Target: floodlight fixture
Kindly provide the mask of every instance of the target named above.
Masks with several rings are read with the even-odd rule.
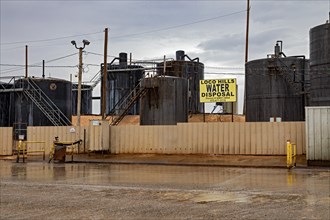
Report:
[[[91,43],[89,41],[84,39],[83,41],[82,41],[84,45],[89,45]]]

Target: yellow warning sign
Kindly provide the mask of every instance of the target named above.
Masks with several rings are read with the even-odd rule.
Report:
[[[214,79],[200,80],[200,102],[236,102],[236,80],[237,79],[234,78],[230,79]]]

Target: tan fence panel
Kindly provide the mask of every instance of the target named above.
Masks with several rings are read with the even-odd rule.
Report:
[[[88,145],[89,147],[88,151],[108,151],[110,147],[110,127],[108,122],[106,121],[99,121],[97,125],[93,125],[93,122],[90,122],[90,126],[88,127],[89,139]]]
[[[28,149],[33,150],[41,150],[44,146],[46,153],[46,155],[49,154],[50,150],[51,147],[55,138],[55,137],[59,137],[59,141],[67,142],[73,142],[80,139],[84,141],[84,130],[88,130],[88,127],[82,126],[80,128],[76,126],[34,126],[32,127],[28,127],[27,130],[27,141],[42,141],[46,143],[44,144],[36,144],[34,143],[28,144]],[[83,142],[80,146],[79,152],[83,152],[83,147],[84,143]],[[78,152],[78,148],[76,147],[74,152]],[[88,134],[87,136],[86,134],[86,142],[87,140]]]
[[[88,144],[100,147],[91,147],[92,150],[104,150],[104,143],[110,143],[109,137],[111,137],[111,153],[146,153],[169,154],[210,154],[253,155],[286,155],[286,139],[297,144],[297,150],[298,154],[303,154],[306,152],[305,147],[305,122],[283,122],[279,123],[261,122],[246,123],[234,122],[235,123],[216,123],[183,123],[176,126],[114,126],[104,132],[102,132],[101,126],[85,127],[81,127],[80,135],[76,127],[29,127],[28,130],[28,140],[35,141],[46,141],[46,153],[48,153],[55,136],[59,137],[61,141],[73,141],[83,137],[83,130],[87,128],[89,136]],[[34,150],[40,150],[41,145],[34,144]],[[75,133],[70,132],[70,128],[75,128]]]
[[[313,163],[319,161],[330,162],[330,125],[329,127],[330,121],[330,106],[319,106],[317,107],[306,107],[306,137],[307,153],[307,157],[308,163]]]
[[[8,155],[12,155],[13,139],[13,128],[11,127],[0,127],[0,155],[4,155],[2,156]]]
[[[293,142],[297,144],[297,150],[298,154],[305,154],[305,122],[282,122],[278,123],[274,122],[250,122],[246,123],[240,122],[224,122],[226,123],[216,122],[212,123],[208,123],[180,123],[176,126],[125,126],[111,127],[111,152],[116,153],[149,153],[172,154],[197,154],[252,155],[286,155],[286,141],[290,139]]]

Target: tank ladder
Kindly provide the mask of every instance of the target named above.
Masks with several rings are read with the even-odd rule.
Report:
[[[23,89],[24,94],[33,101],[33,102],[39,109],[51,122],[54,126],[67,126],[71,125],[71,122],[51,100],[40,88],[34,81],[29,78],[27,78],[28,85],[28,89]]]
[[[125,117],[131,108],[139,98],[143,97],[147,92],[148,89],[143,87],[141,87],[141,81],[129,94],[117,102],[117,103],[107,116],[114,116],[117,111],[117,117],[112,117],[112,120],[110,124],[111,126],[115,126],[119,124],[121,120]]]

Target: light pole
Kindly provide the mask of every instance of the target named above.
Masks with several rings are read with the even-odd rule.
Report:
[[[78,48],[76,43],[74,40],[70,42],[74,45],[76,49],[79,49],[79,66],[78,79],[78,83],[77,100],[77,126],[80,126],[80,122],[81,108],[81,92],[82,74],[82,64],[83,66],[82,59],[82,52],[86,45],[88,45],[91,43],[87,40],[83,40],[83,46]]]

